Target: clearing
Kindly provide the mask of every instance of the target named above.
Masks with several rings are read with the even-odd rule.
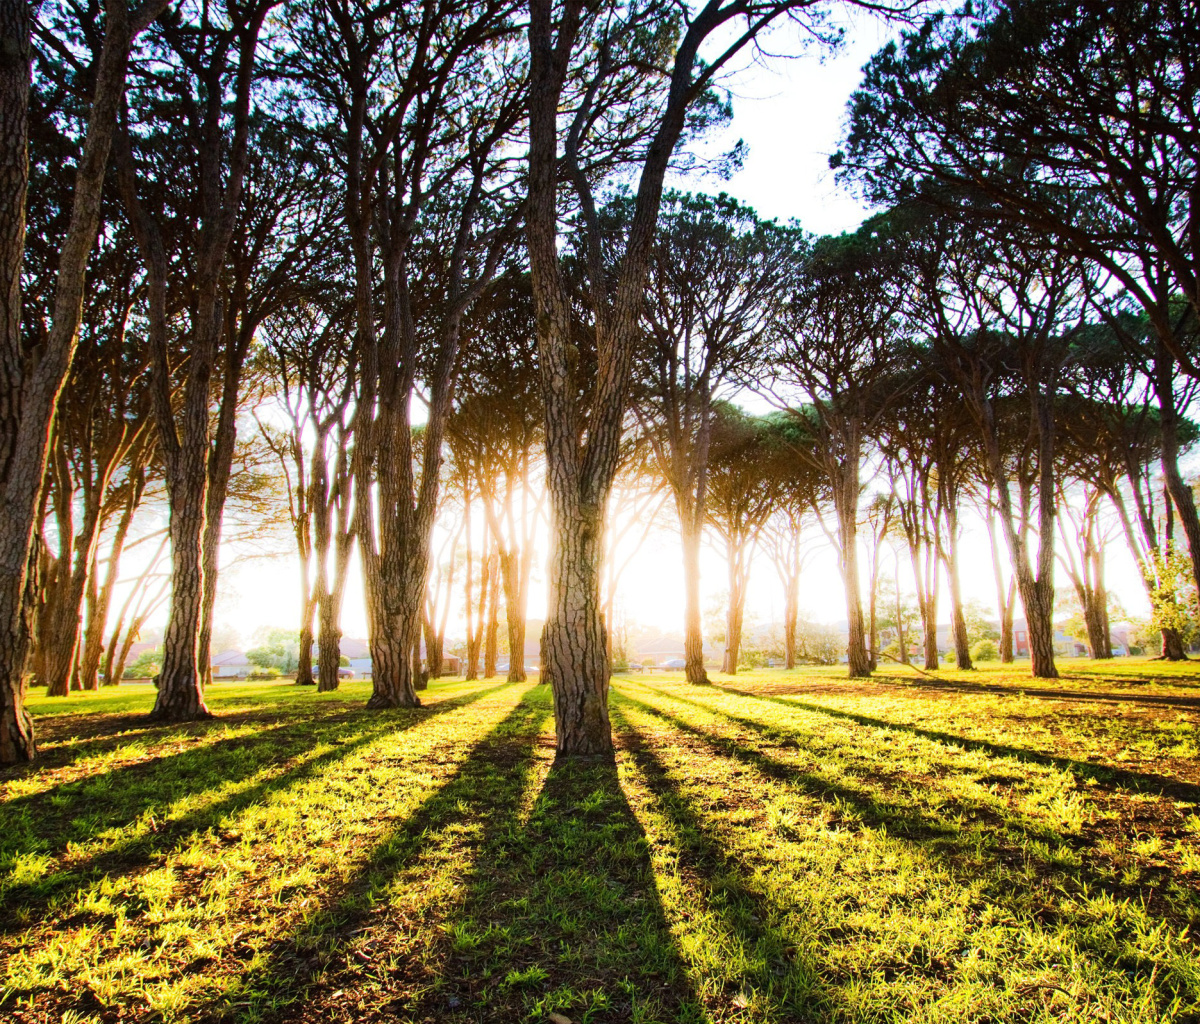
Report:
[[[147,725],[148,687],[32,701],[43,757],[37,765],[0,772],[0,1017],[16,1022],[203,1021],[511,1021],[567,1018],[575,1022],[1200,1021],[1200,961],[1190,929],[1200,917],[1200,668],[1122,659],[1104,666],[1066,661],[1063,680],[1036,684],[1020,671],[939,672],[936,679],[890,667],[865,684],[844,680],[842,670],[751,671],[696,689],[674,675],[616,677],[611,704],[617,759],[555,764],[549,690],[534,684],[435,682],[419,711],[368,713],[361,681],[326,696],[285,684],[213,685],[208,696],[217,720],[185,728]]]

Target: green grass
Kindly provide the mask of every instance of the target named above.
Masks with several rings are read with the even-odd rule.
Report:
[[[549,691],[538,685],[434,683],[418,711],[366,712],[363,682],[326,695],[284,684],[214,685],[207,698],[218,719],[189,727],[150,726],[142,717],[154,697],[148,687],[30,702],[44,747],[39,765],[0,773],[0,1019],[19,1021],[516,1021],[1047,1022],[1200,1020],[1200,964],[1191,933],[1200,916],[1200,668],[1123,659],[1101,667],[1068,661],[1061,680],[1033,683],[1019,668],[923,674],[893,666],[868,682],[849,682],[838,669],[747,672],[698,689],[671,675],[617,677],[611,704],[617,758],[555,762]]]

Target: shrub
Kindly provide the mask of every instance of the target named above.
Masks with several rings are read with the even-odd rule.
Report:
[[[155,676],[160,672],[163,653],[161,647],[143,651],[133,662],[126,665],[123,672],[123,677],[127,679],[140,678],[150,678]]]
[[[980,640],[971,648],[970,653],[973,662],[977,662],[994,661],[999,660],[999,651],[997,645],[993,640],[984,638]]]
[[[273,666],[258,667],[253,670],[247,675],[247,679],[253,681],[258,681],[276,679],[281,677],[281,671],[277,668]]]

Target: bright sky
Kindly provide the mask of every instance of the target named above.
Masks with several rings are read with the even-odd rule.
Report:
[[[888,27],[875,19],[861,16],[849,25],[845,48],[823,60],[816,54],[792,60],[773,60],[768,67],[755,66],[740,74],[734,85],[734,120],[724,137],[713,141],[726,150],[742,138],[750,148],[744,166],[729,182],[675,182],[677,186],[729,192],[769,217],[798,220],[807,230],[824,234],[856,228],[868,211],[851,196],[838,189],[826,161],[839,142],[847,98],[858,83],[862,66],[891,33]],[[256,629],[265,626],[294,626],[297,616],[298,569],[293,558],[253,561],[223,569],[217,614],[218,625],[248,641]],[[682,576],[679,544],[672,532],[661,532],[645,545],[621,581],[621,603],[629,620],[675,632],[682,627]],[[832,550],[826,549],[810,564],[803,585],[802,605],[813,620],[832,622],[845,619],[844,597]],[[995,607],[993,575],[986,535],[977,523],[969,522],[964,540],[962,571],[965,596]],[[1146,601],[1131,558],[1120,541],[1110,547],[1109,584],[1131,612],[1146,614]],[[748,602],[748,615],[768,622],[782,611],[782,592],[773,568],[761,558],[756,564]],[[366,623],[357,560],[347,590],[343,629],[347,636],[366,637]],[[702,565],[705,608],[715,605],[725,589],[725,563],[714,551],[706,551]],[[530,615],[538,618],[544,613],[544,578],[538,573],[531,586]],[[902,587],[910,588],[907,569],[901,568]],[[776,50],[785,50],[786,38],[772,41]],[[948,603],[942,599],[941,619],[948,615]],[[891,572],[889,555],[884,570]]]

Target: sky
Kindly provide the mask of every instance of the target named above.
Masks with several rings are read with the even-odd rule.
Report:
[[[828,156],[838,148],[848,98],[860,80],[861,68],[894,31],[880,20],[863,15],[848,23],[846,42],[838,52],[821,58],[817,53],[749,65],[728,82],[733,94],[734,121],[708,145],[728,151],[739,138],[749,146],[744,165],[728,180],[673,181],[675,187],[727,192],[757,209],[762,216],[796,221],[813,233],[835,233],[856,228],[869,211],[853,196],[839,188],[828,168]],[[294,626],[297,617],[298,571],[294,557],[228,562],[237,553],[225,551],[216,618],[220,635],[250,644],[256,631],[269,626]],[[673,632],[681,630],[683,592],[680,548],[670,530],[655,533],[637,554],[622,579],[620,604],[629,622]],[[844,595],[832,550],[827,545],[806,569],[800,601],[806,615],[815,621],[834,622],[845,619]],[[994,580],[986,532],[971,522],[962,541],[962,574],[965,596],[995,609]],[[767,623],[782,613],[782,591],[772,566],[761,555],[756,562],[748,602],[749,617]],[[1146,601],[1132,560],[1119,541],[1110,547],[1109,583],[1131,613],[1146,614]],[[707,549],[702,559],[703,607],[716,608],[725,590],[725,563],[715,550]],[[356,560],[347,591],[343,629],[346,636],[365,637],[366,621]],[[545,607],[545,583],[539,570],[530,587],[530,616],[539,618]],[[774,50],[784,50],[790,44],[785,36],[768,41]],[[748,395],[743,403],[754,409],[757,403]],[[451,620],[450,634],[463,632]],[[941,618],[949,613],[943,599]],[[884,572],[891,572],[889,554]],[[901,580],[909,579],[901,566]]]

